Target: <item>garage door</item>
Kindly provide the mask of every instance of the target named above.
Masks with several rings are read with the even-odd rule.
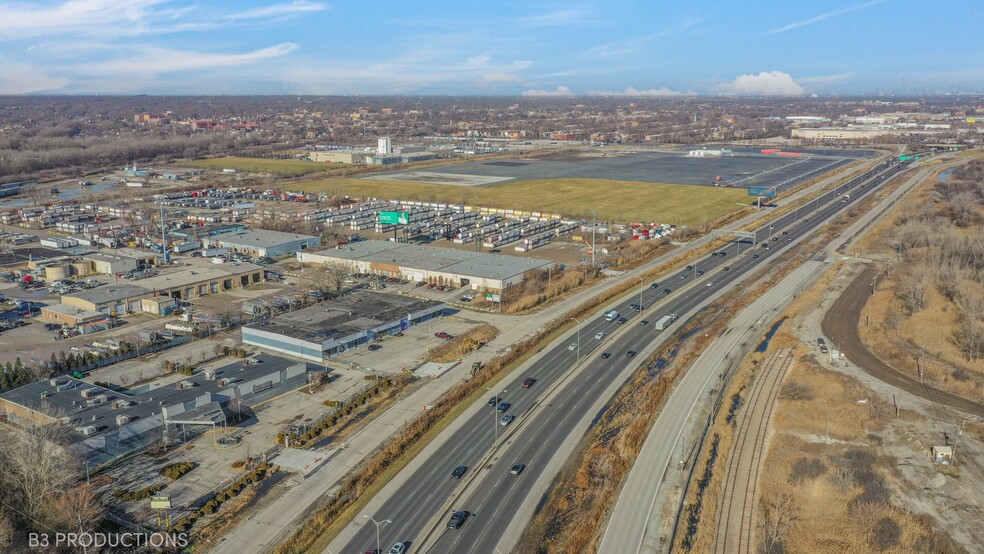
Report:
[[[415,272],[417,271],[413,272],[413,281],[418,282],[420,282],[424,280],[424,273],[422,272]]]

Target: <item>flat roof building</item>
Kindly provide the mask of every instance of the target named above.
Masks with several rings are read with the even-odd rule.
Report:
[[[300,252],[297,259],[304,263],[324,264],[337,263],[347,266],[355,273],[376,274],[441,285],[468,286],[475,290],[499,292],[521,283],[537,271],[544,271],[554,266],[554,262],[544,259],[481,253],[462,250],[375,240],[367,240],[347,244],[331,249],[314,252]]]
[[[252,263],[240,262],[217,264],[194,261],[188,261],[193,266],[179,271],[162,273],[139,281],[142,287],[149,288],[157,294],[185,301],[265,281],[263,267]]]
[[[40,313],[41,319],[48,322],[66,324],[74,326],[103,322],[108,318],[105,313],[93,310],[88,310],[74,305],[62,303],[40,307]]]
[[[15,423],[32,421],[38,424],[48,424],[60,419],[67,422],[75,431],[76,442],[68,447],[78,453],[91,468],[165,440],[172,444],[182,442],[187,427],[210,427],[226,423],[222,408],[235,398],[251,405],[297,388],[307,383],[307,364],[271,355],[263,354],[187,377],[177,383],[127,391],[112,390],[66,376],[31,383],[0,394],[0,415]]]
[[[281,256],[320,246],[321,242],[320,237],[266,230],[251,230],[223,234],[207,238],[206,241],[211,245],[229,249],[234,252],[247,254],[253,256],[267,256],[274,257]]]
[[[126,284],[117,285],[113,284],[81,291],[60,296],[62,303],[74,306],[91,311],[97,311],[107,315],[121,315],[127,313],[141,312],[141,299],[153,296],[153,291],[141,286]]]
[[[443,303],[366,291],[358,291],[331,301],[242,326],[242,339],[244,343],[311,361],[321,363],[325,358],[373,341],[382,336],[391,335],[433,318],[442,316],[446,307]]]

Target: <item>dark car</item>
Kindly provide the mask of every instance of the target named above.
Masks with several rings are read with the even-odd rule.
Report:
[[[487,403],[488,407],[493,407],[497,405],[498,404],[500,399],[496,396],[492,396]]]
[[[375,344],[371,344],[373,345],[369,345],[368,350],[371,351],[376,351],[381,349],[382,347],[381,345]]]
[[[502,413],[506,412],[511,406],[511,404],[507,402],[500,402],[496,410]]]
[[[611,355],[611,353],[609,352],[603,352],[601,355],[601,359],[608,359]]]
[[[535,384],[536,380],[537,379],[532,378],[528,378],[526,379],[525,379],[522,386],[525,388],[529,388]]]
[[[753,259],[755,259],[759,258],[759,255],[757,254],[753,254]]]
[[[523,464],[515,464],[511,466],[510,473],[513,475],[519,475],[524,470],[526,466]]]
[[[698,270],[697,272],[697,276],[699,277],[704,275],[705,271],[706,270]]]
[[[636,351],[632,350],[630,350],[626,352],[627,357],[633,357],[636,355]]]
[[[789,233],[786,231],[782,231],[782,233],[781,234],[785,236],[786,235]]]
[[[625,317],[619,317],[616,323],[623,324],[628,321],[627,320]]]
[[[452,479],[459,479],[465,474],[467,470],[467,466],[458,466],[452,471],[450,475]]]
[[[664,295],[667,295],[671,293],[673,291],[669,288],[665,288],[662,292]]]
[[[688,265],[685,269],[685,271],[689,271],[688,272],[693,270],[693,266],[692,265]]]
[[[448,523],[448,529],[456,529],[460,528],[470,515],[470,512],[466,511],[458,511],[453,513]]]
[[[650,286],[651,289],[655,289],[658,288],[659,284],[658,282],[652,282]]]
[[[641,322],[640,320],[640,325],[643,326],[647,326],[649,323],[649,321],[647,320],[642,320]]]
[[[730,267],[729,266],[725,266],[721,269],[724,271],[729,271],[730,269]]]
[[[773,242],[774,241],[778,241],[778,237],[774,237],[776,236],[772,237]]]

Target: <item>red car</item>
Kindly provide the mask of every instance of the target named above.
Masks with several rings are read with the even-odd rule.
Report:
[[[527,388],[529,388],[535,384],[536,380],[537,379],[531,378],[527,378],[523,383],[522,387]]]

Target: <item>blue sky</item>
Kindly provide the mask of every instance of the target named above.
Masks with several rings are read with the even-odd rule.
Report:
[[[923,2],[915,0],[809,1],[542,1],[352,1],[288,0],[284,1],[80,0],[0,2],[0,94],[54,93],[169,94],[478,94],[482,95],[613,94],[665,95],[684,94],[847,94],[907,91],[984,91],[984,36],[978,26],[984,19],[982,0]]]

